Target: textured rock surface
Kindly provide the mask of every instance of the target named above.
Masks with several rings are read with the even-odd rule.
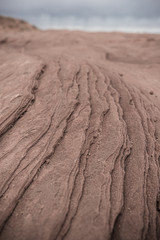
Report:
[[[22,31],[31,30],[35,30],[36,28],[35,26],[31,25],[23,20],[11,18],[12,17],[1,16],[0,14],[0,31]]]
[[[0,240],[7,240],[45,240],[49,239],[82,240],[141,240],[160,239],[160,199],[159,195],[160,133],[160,35],[139,35],[111,33],[92,33],[61,31],[32,31],[30,32],[4,32],[0,36],[0,179]]]

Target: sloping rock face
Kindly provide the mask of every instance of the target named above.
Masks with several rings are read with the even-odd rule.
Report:
[[[92,33],[61,31],[33,31],[16,33],[10,32],[3,32],[0,37],[0,162],[0,240],[7,240],[54,240],[105,240],[156,240],[160,239],[160,196],[159,191],[160,167],[160,35],[139,35],[111,33]]]
[[[34,30],[36,29],[36,27],[30,24],[23,20],[11,18],[12,17],[2,16],[0,14],[0,31],[19,31]]]

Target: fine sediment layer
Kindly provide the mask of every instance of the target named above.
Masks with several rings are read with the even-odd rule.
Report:
[[[109,33],[91,33],[64,31],[35,31],[24,32],[7,31],[0,35],[0,176],[0,240],[26,240],[30,239],[49,240],[105,240],[156,240],[160,239],[160,191],[159,187],[160,175],[159,169],[160,159],[160,35]]]

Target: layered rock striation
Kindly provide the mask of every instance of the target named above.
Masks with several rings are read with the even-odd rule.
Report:
[[[106,239],[119,240],[156,240],[160,238],[160,199],[159,194],[160,168],[160,35],[147,35],[112,33],[91,33],[64,31],[37,31],[3,32],[0,37],[0,186],[0,240],[25,240],[30,239],[51,240],[102,240]]]

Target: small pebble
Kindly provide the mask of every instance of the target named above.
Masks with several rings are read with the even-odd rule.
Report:
[[[133,102],[133,99],[130,99],[130,103],[132,106]]]
[[[46,161],[46,164],[48,164],[50,163],[50,159],[46,159],[45,163]]]
[[[152,95],[155,93],[152,91],[149,92],[151,96]]]

